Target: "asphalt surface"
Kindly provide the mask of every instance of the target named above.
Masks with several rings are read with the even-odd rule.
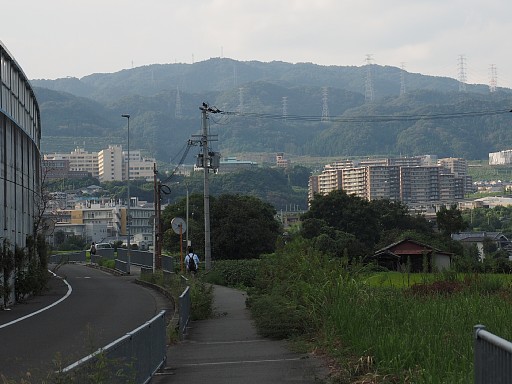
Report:
[[[246,296],[244,292],[215,285],[214,296],[214,308],[216,316],[211,319],[191,322],[186,339],[179,343],[168,348],[166,366],[151,380],[151,384],[185,383],[190,384],[202,383],[215,384],[237,383],[250,384],[285,383],[320,383],[328,376],[328,370],[322,361],[310,355],[291,352],[285,341],[277,341],[263,338],[258,335],[245,304]]]
[[[37,377],[43,377],[58,366],[64,367],[84,357],[145,323],[162,310],[173,306],[165,298],[153,290],[134,283],[135,275],[117,277],[102,271],[81,265],[66,264],[56,272],[67,280],[68,286],[63,279],[54,277],[50,280],[49,289],[44,295],[36,297],[14,306],[8,310],[0,311],[0,375],[16,380],[30,376],[33,383],[39,382]],[[10,323],[32,313],[36,314],[21,321]],[[37,311],[54,303],[58,303],[50,308],[39,313]]]

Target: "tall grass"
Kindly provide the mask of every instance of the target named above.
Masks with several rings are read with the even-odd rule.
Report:
[[[473,325],[484,324],[495,333],[506,338],[511,336],[511,327],[507,325],[511,313],[509,305],[502,295],[495,293],[483,293],[470,287],[456,293],[445,294],[437,292],[418,295],[396,288],[375,288],[359,283],[347,284],[340,282],[330,294],[332,298],[332,305],[326,310],[325,329],[328,339],[343,341],[353,355],[368,357],[374,363],[373,370],[381,375],[391,375],[403,382],[426,383],[468,383],[472,381],[473,373]]]
[[[264,256],[257,265],[255,287],[250,290],[250,304],[255,321],[262,335],[276,337],[306,336],[315,343],[315,348],[327,351],[344,369],[351,378],[372,375],[372,381],[357,381],[377,383],[470,383],[473,377],[473,326],[484,323],[488,330],[506,339],[512,339],[512,327],[509,323],[511,313],[512,291],[507,278],[486,275],[422,274],[393,274],[369,278],[374,275],[361,266],[350,266],[339,259],[332,260],[311,248],[303,241],[288,246],[274,255]]]

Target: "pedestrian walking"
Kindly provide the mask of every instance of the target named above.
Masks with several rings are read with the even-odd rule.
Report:
[[[189,274],[194,275],[197,273],[199,266],[199,259],[198,255],[194,253],[193,247],[189,246],[188,249],[188,253],[185,258],[185,263],[186,269]]]

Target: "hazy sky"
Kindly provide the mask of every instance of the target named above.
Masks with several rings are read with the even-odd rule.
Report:
[[[0,39],[19,63],[30,79],[54,79],[68,76],[81,77],[94,73],[114,72],[133,67],[157,63],[192,63],[220,56],[243,61],[254,60],[264,61],[309,62],[324,65],[364,65],[368,54],[372,55],[373,63],[399,67],[403,64],[405,69],[410,72],[459,78],[460,58],[462,54],[467,82],[489,84],[491,77],[491,66],[495,65],[498,86],[512,87],[512,56],[509,40],[512,35],[512,2],[507,0],[175,0],[10,0],[2,2],[0,18]]]

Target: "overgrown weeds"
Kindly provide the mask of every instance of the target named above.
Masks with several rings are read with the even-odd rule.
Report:
[[[176,305],[179,301],[179,297],[185,289],[186,285],[190,285],[191,303],[191,320],[198,320],[210,318],[213,314],[213,286],[202,281],[199,277],[191,278],[185,280],[179,275],[173,273],[171,274],[165,273],[160,270],[155,271],[157,272],[144,274],[141,276],[141,280],[157,285],[167,290],[171,295]]]
[[[221,260],[215,261],[214,267],[204,276],[204,280],[212,284],[227,286],[236,288],[245,289],[254,286],[257,272],[260,261],[259,259],[250,259],[246,260]]]
[[[249,288],[249,305],[261,335],[280,338],[300,338],[301,342],[328,359],[333,372],[332,383],[465,383],[473,381],[473,325],[485,324],[490,331],[506,339],[512,339],[512,330],[508,325],[512,292],[510,285],[502,276],[457,274],[451,271],[431,274],[400,274],[393,284],[376,284],[382,277],[369,279],[374,273],[367,267],[357,264],[348,265],[343,259],[332,259],[312,249],[307,242],[300,240],[287,245],[275,254],[262,257],[257,264],[253,286]]]

